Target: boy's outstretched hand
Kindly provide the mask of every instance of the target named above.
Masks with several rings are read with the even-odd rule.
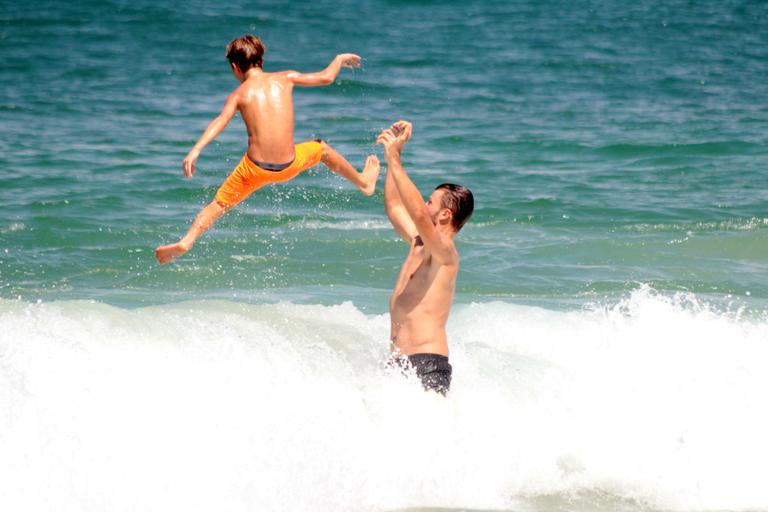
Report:
[[[341,59],[341,65],[344,67],[348,67],[350,68],[355,67],[360,68],[361,57],[355,54],[349,53],[344,54],[340,54],[336,57]]]
[[[195,169],[195,164],[199,154],[193,150],[189,152],[183,161],[183,168],[185,177],[190,178],[194,175]]]
[[[395,123],[389,128],[382,131],[376,139],[376,144],[384,144],[385,157],[399,156],[403,148],[411,136],[413,127],[411,122],[400,120]]]

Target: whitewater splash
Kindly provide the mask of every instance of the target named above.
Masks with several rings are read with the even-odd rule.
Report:
[[[348,302],[334,307],[285,304],[251,305],[226,302],[198,302],[132,310],[119,309],[92,302],[29,303],[0,300],[0,508],[4,510],[372,511],[430,507],[511,510],[754,510],[768,508],[763,465],[768,456],[766,398],[768,387],[768,320],[715,311],[691,297],[665,297],[643,288],[616,305],[583,311],[560,312],[499,302],[458,306],[448,324],[455,378],[448,399],[422,391],[417,381],[386,372],[388,316],[364,314]]]

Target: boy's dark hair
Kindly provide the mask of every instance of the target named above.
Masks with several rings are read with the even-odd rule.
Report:
[[[233,40],[227,45],[226,56],[230,63],[237,65],[240,71],[244,73],[252,67],[257,67],[262,68],[263,64],[263,56],[266,51],[266,47],[259,38],[251,35],[245,35],[241,37]]]
[[[452,222],[452,226],[457,234],[473,213],[474,205],[474,200],[472,192],[467,188],[460,185],[449,183],[444,183],[435,187],[435,190],[444,190],[441,202],[441,207],[449,209],[453,213]]]

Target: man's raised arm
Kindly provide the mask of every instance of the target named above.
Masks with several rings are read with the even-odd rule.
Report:
[[[401,152],[412,133],[412,124],[406,121],[398,121],[389,129],[383,130],[377,138],[377,143],[383,144],[385,149],[384,153],[387,164],[387,179],[392,179],[404,207],[424,245],[430,249],[434,255],[441,259],[449,259],[452,255],[451,246],[443,241],[434,224],[428,209],[420,192],[406,173],[401,162]]]
[[[385,179],[384,192],[385,209],[389,219],[396,231],[406,243],[411,244],[413,238],[418,233],[415,225],[404,205],[401,198],[394,179],[393,173],[388,171]]]
[[[312,73],[302,73],[295,71],[288,71],[287,76],[295,85],[304,86],[321,86],[333,83],[342,67],[360,67],[360,62],[361,58],[355,54],[347,53],[349,54],[339,54],[333,60],[323,71]]]

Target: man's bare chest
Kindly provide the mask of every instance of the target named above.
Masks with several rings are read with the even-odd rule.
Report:
[[[428,285],[432,278],[432,259],[429,254],[425,252],[423,247],[412,248],[403,264],[398,281],[398,288],[401,293],[418,291],[419,289]]]

